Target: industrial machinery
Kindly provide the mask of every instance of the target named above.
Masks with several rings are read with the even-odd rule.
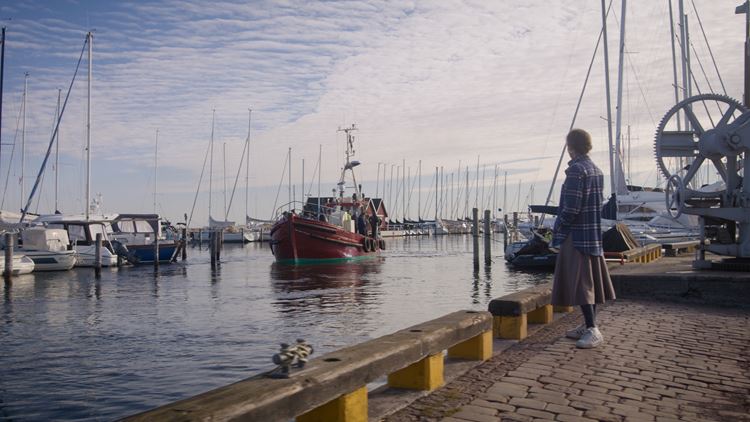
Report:
[[[714,94],[703,94],[684,99],[668,111],[658,126],[655,138],[655,154],[658,167],[667,179],[666,198],[667,208],[672,217],[678,217],[682,214],[698,216],[701,230],[700,245],[694,268],[705,269],[750,270],[750,183],[743,182],[750,179],[750,111],[740,103],[726,96]],[[719,262],[706,261],[706,252],[729,257]]]

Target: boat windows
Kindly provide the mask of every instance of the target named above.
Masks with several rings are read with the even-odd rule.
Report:
[[[132,222],[136,225],[135,226],[136,232],[141,233],[153,233],[153,229],[151,225],[147,221],[143,220],[137,220]]]
[[[77,225],[69,225],[67,229],[70,241],[74,243],[77,242],[83,242],[87,241],[85,230],[83,226]]]

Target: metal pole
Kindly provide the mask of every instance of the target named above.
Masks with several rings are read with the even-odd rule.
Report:
[[[4,277],[6,281],[10,281],[12,277],[13,265],[14,234],[10,233],[5,233],[5,256],[4,273]]]
[[[58,126],[58,130],[56,136],[55,168],[55,211],[58,212],[60,208],[59,207],[58,197],[59,187],[59,146],[60,130]],[[58,93],[57,110],[56,117],[57,123],[55,124],[59,125],[59,121],[61,116],[61,89],[58,89]]]
[[[228,212],[227,207],[227,199],[226,176],[226,142],[223,142],[222,147],[222,160],[223,166],[222,164],[223,170],[222,176],[223,186],[223,195],[224,211],[223,215],[225,216],[225,221],[227,220],[227,216]]]
[[[21,208],[23,208],[25,200],[25,182],[24,178],[25,174],[25,141],[26,125],[27,103],[27,89],[29,73],[25,71],[24,78],[23,107],[22,120],[21,145],[21,168],[20,181],[21,203]]]
[[[607,12],[605,2],[605,0],[601,0],[602,27],[603,45],[604,56],[605,78],[606,101],[607,111],[607,127],[608,131],[609,159],[610,170],[611,192],[616,194],[615,168],[613,155],[614,147],[613,143],[612,124],[611,102],[609,68],[608,42],[607,31]]]
[[[1,139],[2,119],[3,90],[4,70],[4,57],[5,49],[6,31],[6,27],[2,27],[1,31],[0,46],[0,145],[2,145]],[[1,159],[1,153],[0,156]]]
[[[419,160],[418,165],[418,211],[418,221],[421,221],[421,160]]]
[[[158,140],[159,130],[157,127],[156,131],[155,144],[154,169],[154,188],[153,209],[155,214],[157,214],[157,195],[158,183],[157,185],[158,177]]]
[[[675,47],[675,43],[674,22],[673,15],[672,0],[668,0],[669,10],[670,23],[671,45],[672,60],[673,76],[673,80],[675,103],[676,105],[679,101],[679,88],[677,76],[677,67]],[[677,127],[678,131],[681,131],[681,121],[679,112],[676,117]]]
[[[616,118],[615,156],[615,194],[621,188],[625,188],[624,186],[620,187],[619,185],[622,174],[620,154],[621,146],[622,102],[623,77],[624,63],[625,34],[626,22],[626,10],[627,0],[622,0],[620,34],[620,40],[618,72],[618,90],[617,95]]]
[[[209,201],[208,208],[209,220],[209,224],[212,217],[212,197],[213,185],[212,181],[213,177],[213,158],[214,142],[215,120],[215,109],[213,109],[212,114],[211,136],[210,143],[209,162],[210,160],[209,169]]]
[[[687,98],[687,88],[689,83],[689,77],[687,69],[685,34],[684,15],[684,4],[683,0],[679,0],[678,5],[680,36],[681,61],[682,69],[682,79],[683,99]],[[687,114],[683,117],[685,120],[685,129],[690,131],[690,124],[687,118]]]
[[[492,261],[491,256],[491,238],[490,215],[490,210],[484,210],[484,251],[485,265],[490,266]]]
[[[246,150],[247,150],[246,157],[246,175],[245,198],[245,225],[247,225],[247,218],[249,215],[248,202],[249,204],[249,177],[250,155],[250,138],[251,120],[251,116],[252,110],[248,109],[249,112],[248,129],[247,145]]]
[[[88,66],[87,89],[87,113],[86,136],[86,183],[85,214],[85,219],[89,220],[90,192],[91,173],[90,170],[91,144],[91,89],[93,76],[92,69],[93,60],[92,56],[93,48],[93,34],[89,32],[87,33],[88,41]]]

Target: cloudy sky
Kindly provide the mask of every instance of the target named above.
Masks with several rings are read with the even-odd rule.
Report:
[[[458,194],[458,161],[464,186],[466,165],[470,165],[471,207],[476,197],[477,156],[487,205],[494,188],[502,192],[503,176],[495,183],[494,170],[508,177],[507,209],[518,209],[519,182],[521,203],[544,201],[601,27],[600,0],[563,1],[324,1],[137,1],[29,1],[0,3],[0,18],[7,31],[0,173],[3,209],[20,209],[20,113],[25,72],[29,72],[26,131],[26,193],[30,191],[51,135],[58,89],[68,89],[87,31],[94,31],[92,154],[92,193],[101,193],[105,212],[149,212],[153,210],[155,136],[158,127],[158,211],[174,221],[190,211],[209,144],[213,109],[215,113],[213,184],[213,218],[222,219],[224,210],[223,182],[231,191],[247,133],[249,107],[252,111],[249,214],[266,219],[271,215],[288,150],[292,147],[292,180],[299,200],[304,158],[307,190],[317,193],[317,183],[309,186],[322,144],[322,192],[331,192],[343,158],[343,136],[337,128],[357,124],[357,159],[363,162],[358,174],[367,194],[383,196],[383,168],[389,180],[405,159],[408,175],[415,176],[422,161],[422,208],[427,207],[436,165],[444,167],[448,193]],[[674,103],[668,1],[629,1],[627,10],[623,118],[631,133],[630,182],[652,186],[660,182],[652,154],[653,134],[660,119]],[[728,94],[741,99],[743,17],[733,14],[737,2],[704,0],[685,1],[692,43],[693,70],[701,92],[723,92],[700,29],[703,25]],[[59,187],[60,210],[81,213],[84,202],[86,81],[85,58],[61,124]],[[607,174],[603,54],[599,49],[576,125],[589,130],[595,138],[594,158]],[[614,100],[621,5],[615,0],[608,21],[612,92]],[[41,194],[31,209],[46,213],[54,209],[54,174],[45,174]],[[208,214],[208,173],[206,169],[192,225],[204,224]],[[245,208],[243,169],[229,217],[241,221]],[[416,218],[418,193],[411,189],[410,214]],[[283,185],[278,202],[287,201],[287,188]],[[388,195],[393,204],[397,185]]]

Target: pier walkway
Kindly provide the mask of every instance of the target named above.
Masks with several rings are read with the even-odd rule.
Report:
[[[576,349],[574,341],[564,338],[564,332],[578,323],[579,313],[568,314],[539,330],[439,389],[386,418],[389,422],[412,421],[474,422],[551,420],[560,421],[668,421],[679,420],[696,421],[717,420],[750,421],[750,309],[734,308],[626,299],[598,308],[597,322],[605,337],[605,344],[593,350]]]

